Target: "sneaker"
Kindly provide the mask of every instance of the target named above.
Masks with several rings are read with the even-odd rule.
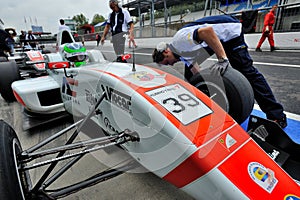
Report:
[[[257,52],[261,52],[263,51],[259,48],[256,48],[255,51]]]
[[[275,122],[282,128],[288,127],[287,126],[287,121],[286,117],[284,117],[281,119],[272,120]]]

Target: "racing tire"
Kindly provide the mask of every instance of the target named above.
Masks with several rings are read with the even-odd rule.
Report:
[[[20,80],[20,74],[18,64],[17,66],[16,62],[0,62],[0,93],[4,100],[8,102],[12,102],[16,100],[12,90],[11,85],[14,81]]]
[[[228,113],[236,122],[240,124],[246,120],[252,112],[254,104],[254,95],[253,90],[250,84],[246,78],[239,72],[231,67],[228,67],[226,71],[223,76],[217,75],[213,75],[209,69],[204,69],[199,73],[196,74],[188,81],[193,85],[212,99]]]
[[[20,166],[17,160],[18,154],[22,152],[22,148],[15,132],[13,128],[8,125],[7,123],[0,119],[0,158],[1,156],[0,165],[0,200],[17,199],[27,199],[28,195],[29,188],[31,187],[31,183],[28,172],[22,172],[18,170]]]

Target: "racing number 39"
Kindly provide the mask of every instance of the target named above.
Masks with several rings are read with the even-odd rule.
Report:
[[[146,93],[163,107],[167,110],[183,124],[186,125],[190,123],[211,113],[213,111],[207,106],[199,99],[188,90],[179,84],[174,84],[172,85],[165,86],[146,92]]]
[[[192,107],[199,105],[199,101],[198,103],[193,97],[188,94],[180,94],[179,96],[178,94],[178,99],[171,97],[163,100],[162,103],[165,104],[169,104],[179,108],[171,110],[171,111],[175,113],[179,113],[185,110],[185,106],[180,102],[192,102],[190,103],[185,104]]]

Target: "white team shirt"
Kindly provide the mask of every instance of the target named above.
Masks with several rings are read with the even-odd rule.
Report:
[[[128,30],[128,23],[132,22],[132,20],[129,12],[128,11],[128,10],[121,8],[120,8],[122,11],[124,15],[124,23],[122,25],[122,30],[123,32],[127,32]],[[114,25],[113,30],[114,32],[117,25],[118,13],[116,13],[115,20],[115,27]],[[110,17],[111,19],[111,14],[113,13],[110,13],[107,21],[108,24],[111,24]]]
[[[59,25],[59,32],[61,32],[63,30],[69,30],[67,31],[71,32],[70,28],[68,26],[64,25]]]
[[[211,26],[220,40],[222,42],[226,42],[241,35],[242,31],[242,24],[240,23],[220,23],[218,24],[205,24],[192,26],[181,29],[175,34],[170,44],[171,46],[171,50],[174,51],[173,47],[176,49],[175,54],[176,53],[182,58],[180,58],[186,65],[190,66],[190,65],[195,63],[195,59],[199,56],[203,56],[203,50],[201,53],[200,49],[208,46],[204,41],[200,44],[193,40],[193,34],[196,29],[202,28],[206,27]]]

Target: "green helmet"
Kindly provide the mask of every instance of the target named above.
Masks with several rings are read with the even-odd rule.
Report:
[[[69,43],[64,46],[64,57],[69,61],[74,63],[76,67],[78,67],[84,64],[86,64],[86,61],[88,57],[86,50],[85,46],[84,48],[80,43]]]

